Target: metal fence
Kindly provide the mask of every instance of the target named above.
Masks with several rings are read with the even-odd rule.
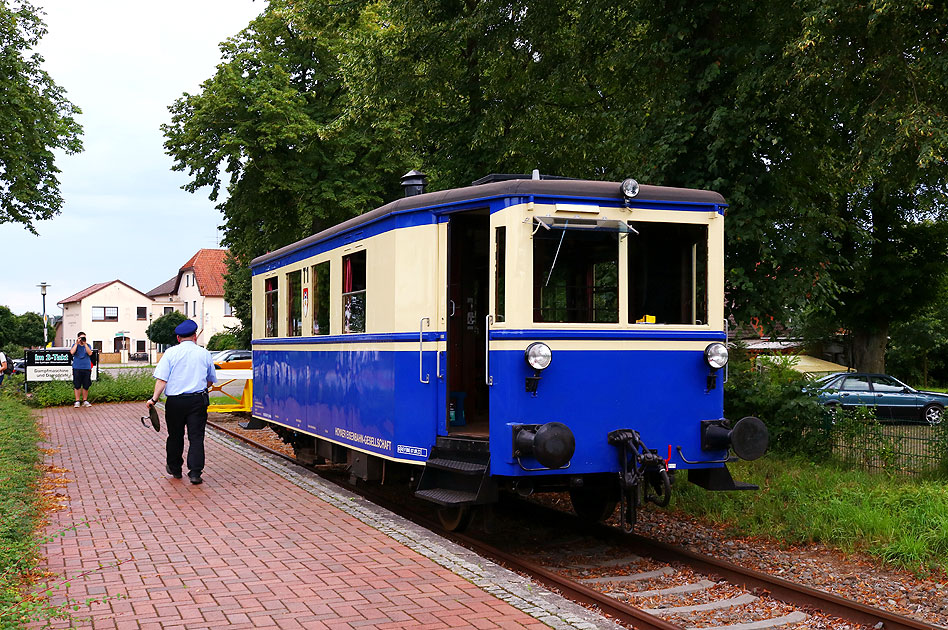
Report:
[[[948,474],[948,422],[933,426],[918,424],[883,424],[872,418],[841,418],[828,429],[834,457],[850,465],[873,471],[882,471],[892,474],[903,474],[922,475],[939,473]]]

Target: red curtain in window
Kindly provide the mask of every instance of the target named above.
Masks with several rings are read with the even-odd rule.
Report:
[[[343,261],[344,272],[343,285],[343,292],[346,293],[351,292],[353,288],[353,283],[352,262],[349,257],[345,257]]]

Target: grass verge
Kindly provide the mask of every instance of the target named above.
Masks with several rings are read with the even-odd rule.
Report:
[[[728,465],[735,479],[759,484],[760,492],[708,492],[687,482],[677,484],[673,507],[726,527],[735,534],[765,536],[791,544],[818,542],[847,551],[862,551],[889,564],[919,573],[948,571],[948,487],[942,482],[900,478],[844,469],[831,463],[818,464],[798,459],[769,456],[754,462],[739,462]]]
[[[24,596],[39,557],[35,535],[41,516],[38,482],[42,473],[38,466],[42,458],[38,446],[41,436],[36,422],[26,407],[8,397],[0,396],[0,628],[19,628],[24,616],[28,616],[32,607]]]

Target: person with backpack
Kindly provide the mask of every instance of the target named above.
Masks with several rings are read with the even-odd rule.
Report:
[[[5,376],[8,370],[12,373],[12,359],[8,360],[5,354],[0,350],[0,385],[2,385]]]

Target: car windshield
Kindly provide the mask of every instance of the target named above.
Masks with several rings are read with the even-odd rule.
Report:
[[[822,388],[827,387],[840,378],[840,374],[829,374],[817,379],[814,383],[814,388]]]

